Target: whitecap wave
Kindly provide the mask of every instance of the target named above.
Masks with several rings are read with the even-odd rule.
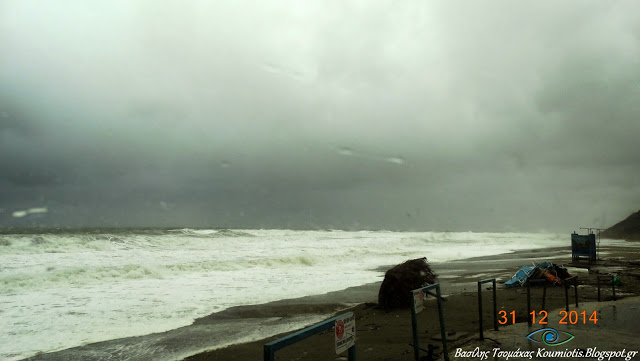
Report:
[[[388,232],[303,231],[279,230],[178,229],[167,231],[122,232],[3,235],[0,239],[0,301],[3,320],[11,320],[12,333],[0,333],[0,359],[9,354],[17,354],[16,358],[87,343],[164,331],[189,324],[196,318],[231,307],[325,293],[380,280],[379,266],[399,263],[410,258],[427,257],[432,262],[509,252],[518,249],[566,245],[566,238],[553,235],[484,233]]]

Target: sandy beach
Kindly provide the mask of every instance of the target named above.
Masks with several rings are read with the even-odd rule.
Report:
[[[529,265],[534,261],[548,260],[568,266],[571,273],[579,278],[579,310],[591,312],[610,303],[612,296],[610,288],[602,288],[602,302],[597,304],[596,278],[598,274],[616,273],[624,283],[616,290],[619,305],[624,298],[627,305],[637,305],[640,301],[631,297],[640,295],[638,247],[603,246],[600,251],[601,259],[589,269],[586,260],[572,266],[569,247],[519,252],[510,254],[461,260],[434,265],[445,297],[444,310],[447,333],[451,335],[448,342],[449,359],[467,359],[455,356],[456,349],[467,350],[476,347],[493,349],[501,335],[510,335],[510,347],[532,347],[526,336],[528,332],[515,333],[505,331],[518,327],[526,327],[526,288],[505,289],[502,284],[522,265]],[[413,360],[411,319],[409,309],[386,311],[378,308],[376,301],[379,282],[321,296],[276,302],[271,304],[236,308],[198,320],[200,324],[213,323],[230,318],[267,317],[291,317],[306,314],[310,315],[325,314],[329,317],[347,311],[353,311],[356,317],[357,337],[356,347],[358,360]],[[336,355],[333,346],[333,331],[329,330],[277,352],[276,360],[346,360],[346,354]],[[492,309],[490,283],[483,288],[485,341],[478,341],[477,280],[495,277],[499,280],[497,294],[498,310],[515,311],[517,325],[502,327],[498,332],[492,331]],[[272,337],[205,352],[186,358],[190,361],[211,360],[261,360],[264,344],[291,332]],[[426,308],[419,316],[420,346],[425,349],[432,345],[436,347],[435,357],[442,358],[440,341],[434,340],[440,333],[435,299],[430,298]],[[575,326],[579,331],[591,331],[577,345],[591,345],[605,350],[612,343],[605,337],[594,337],[605,330],[597,325],[584,324]],[[548,287],[545,309],[550,315],[565,307],[564,291],[563,287]],[[540,309],[542,287],[532,287],[532,309]],[[600,325],[616,328],[618,324],[610,318],[600,320]],[[635,324],[619,332],[640,332]],[[639,348],[640,343],[626,345],[626,350]],[[570,295],[571,309],[575,309],[572,289]]]
[[[163,332],[134,337],[115,339],[33,356],[28,360],[145,360],[152,359],[175,360],[262,360],[264,344],[291,333],[302,324],[313,324],[348,311],[355,312],[357,360],[413,360],[411,317],[408,309],[386,311],[377,307],[377,298],[382,276],[380,281],[320,295],[288,299],[268,303],[234,307],[197,319],[190,325]],[[528,329],[526,321],[526,288],[507,289],[502,284],[522,266],[545,260],[566,265],[571,273],[579,278],[579,305],[590,313],[598,306],[604,307],[612,297],[610,288],[603,287],[601,304],[586,304],[597,300],[596,279],[598,274],[616,273],[624,283],[617,289],[618,302],[624,301],[635,305],[639,302],[631,297],[640,295],[639,244],[616,241],[608,245],[603,241],[598,262],[589,269],[586,260],[572,266],[570,247],[563,247],[516,251],[511,253],[436,263],[431,265],[438,274],[443,296],[448,300],[443,303],[450,359],[480,359],[474,358],[454,357],[457,350],[472,350],[476,347],[493,349],[499,341],[504,349],[533,347],[525,336],[534,329]],[[276,360],[346,360],[346,354],[336,355],[334,349],[334,336],[332,329],[276,352]],[[492,278],[498,279],[497,296],[498,310],[515,311],[516,325],[500,327],[498,332],[492,331],[492,308],[490,283],[483,286],[485,341],[478,341],[477,280]],[[441,341],[433,339],[440,334],[436,303],[434,297],[427,297],[425,310],[418,315],[420,344],[422,348],[436,347],[433,359],[441,358]],[[603,314],[598,325],[579,325],[579,331],[589,332],[577,345],[591,344],[603,348],[612,343],[604,337],[595,337],[606,328],[621,328],[625,332],[640,332],[636,327],[637,322],[620,326]],[[564,291],[563,287],[548,287],[545,309],[551,315],[565,307]],[[540,310],[542,287],[532,287],[532,308]],[[285,328],[265,338],[265,328],[273,325]],[[227,339],[242,340],[225,347],[220,341]],[[380,265],[378,270],[381,274],[394,265]],[[640,315],[632,314],[625,318],[640,320]],[[576,308],[570,292],[571,310]],[[639,348],[630,343],[626,349]],[[255,298],[259,301],[259,289]]]
[[[640,104],[640,1],[344,1],[0,1],[0,338],[0,361],[139,361],[264,360],[264,344],[323,323],[328,329],[276,352],[275,360],[348,360],[343,346],[354,341],[358,360],[421,360],[411,343],[422,345],[424,360],[489,359],[488,355],[459,354],[467,350],[535,348],[534,327],[527,327],[528,307],[526,288],[503,286],[516,275],[548,278],[556,286],[548,288],[545,306],[541,306],[542,285],[534,286],[531,305],[556,317],[565,304],[566,288],[550,276],[567,278],[562,265],[579,281],[580,313],[602,312],[602,323],[563,328],[555,317],[542,345],[559,333],[576,335],[567,348],[640,349],[637,307],[640,294]],[[446,300],[442,311],[439,296],[417,292],[419,330],[410,309],[384,309],[390,306],[417,306],[412,290],[435,284]],[[609,285],[621,282],[615,302],[609,287],[602,289],[602,301],[597,304],[597,275],[609,276]],[[506,324],[493,333],[494,309],[502,311]],[[597,263],[572,264],[572,249]],[[477,342],[484,321],[489,340]],[[437,339],[449,335],[449,350]],[[492,359],[528,359],[507,354]],[[384,274],[398,265],[398,277]]]

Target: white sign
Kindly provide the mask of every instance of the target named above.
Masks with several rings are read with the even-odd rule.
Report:
[[[420,290],[414,290],[413,293],[413,300],[416,314],[420,313],[424,308],[424,293],[421,288]]]
[[[334,324],[335,334],[335,346],[336,354],[339,354],[345,351],[349,348],[355,345],[356,334],[355,319],[353,312],[349,312],[346,316],[336,320]]]

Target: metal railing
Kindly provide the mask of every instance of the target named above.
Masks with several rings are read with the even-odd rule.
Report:
[[[574,288],[575,292],[575,304],[577,309],[579,307],[578,302],[578,279],[577,275],[572,277],[566,278],[564,281],[565,301],[566,307],[566,311],[569,312],[569,299],[568,290],[570,286],[569,282],[573,283]]]
[[[545,310],[546,299],[547,283],[547,279],[530,279],[526,282],[527,286],[527,318],[528,326],[532,326],[532,317],[531,311],[532,313],[531,306],[531,293],[530,288],[531,284],[542,284],[543,288],[542,303],[541,310]]]
[[[602,301],[601,300],[601,279],[610,279],[612,289],[612,293],[613,301],[616,301],[615,284],[614,280],[616,276],[612,275],[598,275],[597,278],[597,288],[598,302]]]
[[[353,313],[349,312],[314,325],[301,330],[271,342],[264,345],[264,361],[274,361],[275,352],[286,347],[329,329],[332,328],[337,320],[353,315]],[[356,361],[355,344],[348,349],[348,361]]]
[[[414,299],[414,293],[417,292],[431,294],[430,290],[436,288],[436,297],[438,306],[438,310],[442,343],[444,360],[449,361],[449,358],[447,350],[447,345],[445,325],[442,302],[443,298],[442,297],[439,283],[437,283],[432,285],[411,291],[410,295],[411,299],[411,311],[413,335],[413,343],[415,360],[420,361],[420,351],[418,333],[418,328],[417,313],[421,311],[421,310],[416,311],[416,307]]]
[[[480,340],[484,340],[483,329],[483,318],[482,311],[483,313],[482,298],[482,294],[481,290],[482,284],[492,282],[493,294],[493,310],[494,330],[498,331],[497,301],[497,296],[496,279],[494,278],[492,279],[488,279],[482,280],[477,282],[478,302],[478,312],[479,330]]]

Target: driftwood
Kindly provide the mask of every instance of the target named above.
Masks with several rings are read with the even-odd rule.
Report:
[[[427,286],[436,282],[437,275],[431,269],[426,258],[411,259],[390,269],[385,273],[385,277],[381,285],[378,296],[378,304],[385,309],[400,308],[409,308],[411,300],[410,292],[415,289]]]

